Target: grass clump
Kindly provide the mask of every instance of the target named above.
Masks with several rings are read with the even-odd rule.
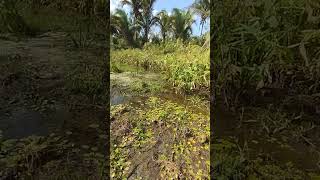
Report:
[[[89,62],[81,62],[72,66],[73,70],[70,71],[67,77],[66,86],[67,90],[71,93],[74,94],[83,95],[99,102],[105,102],[107,97],[107,91],[102,81],[104,73],[103,67],[103,63],[99,58],[93,62],[87,63]]]
[[[98,179],[103,179],[107,177],[105,157],[104,155],[96,151],[84,151],[83,149],[79,149],[74,143],[70,142],[67,138],[53,134],[45,137],[33,136],[21,139],[3,139],[1,136],[0,143],[0,177],[7,179],[85,179],[89,178]]]

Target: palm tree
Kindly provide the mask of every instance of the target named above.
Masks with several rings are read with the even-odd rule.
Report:
[[[125,5],[129,5],[127,6],[131,7],[132,11],[132,14],[134,18],[134,21],[138,20],[136,19],[141,19],[141,15],[142,17],[140,10],[141,12],[141,2],[143,1],[139,0],[121,0],[122,5],[124,6]]]
[[[196,0],[191,6],[191,8],[194,13],[199,15],[201,19],[200,22],[201,30],[201,34],[202,36],[203,27],[210,15],[210,0]]]
[[[160,27],[160,29],[163,41],[166,41],[167,34],[171,27],[171,18],[167,12],[168,11],[163,10],[157,14],[157,21]]]
[[[134,24],[141,26],[141,27],[143,30],[143,42],[145,43],[149,41],[148,37],[152,26],[156,23],[156,19],[153,15],[153,7],[156,1],[157,0],[121,0],[122,4],[124,5],[128,5],[131,7],[133,16],[134,16]]]
[[[193,15],[190,10],[186,11],[185,11],[175,8],[173,9],[172,18],[172,22],[174,34],[175,38],[179,38],[185,41],[189,38],[192,33],[192,24],[196,21],[193,19]]]
[[[134,25],[131,18],[127,15],[125,11],[120,9],[116,9],[115,13],[111,16],[111,32],[115,35],[121,37],[123,37],[126,41],[128,45],[133,47],[137,47],[136,36],[137,35],[135,35],[138,30],[138,27]]]
[[[139,21],[138,24],[142,27],[143,31],[143,41],[144,43],[148,42],[149,38],[149,35],[151,28],[157,21],[156,17],[153,16],[153,7],[156,0],[141,0],[141,12],[142,16]]]

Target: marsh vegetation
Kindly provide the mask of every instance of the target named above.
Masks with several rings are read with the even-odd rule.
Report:
[[[215,1],[211,9],[211,29],[213,57],[213,89],[215,93],[214,122],[215,139],[218,157],[213,165],[216,178],[233,179],[300,179],[319,178],[319,136],[319,68],[320,59],[319,52],[319,2],[311,0],[272,0],[268,1],[258,0],[249,0],[241,1],[228,0],[224,1]],[[238,153],[229,150],[221,152],[223,148],[231,149],[232,146]]]
[[[74,1],[18,0],[0,0],[0,7],[0,109],[0,179],[106,179],[109,172],[107,171],[108,161],[105,152],[108,145],[105,131],[106,119],[107,89],[103,83],[103,74],[107,71],[105,67],[105,59],[103,55],[106,48],[106,29],[107,1],[96,1],[84,0]]]
[[[155,179],[209,179],[210,165],[215,179],[318,179],[320,172],[320,133],[320,94],[319,4],[317,0],[234,0],[214,1],[196,0],[184,9],[175,8],[171,11],[154,11],[156,0],[119,0],[120,4],[129,8],[118,8],[110,14],[110,30],[106,19],[109,0],[0,0],[0,179],[107,179],[109,172],[113,179],[144,179],[148,177]],[[192,27],[195,23],[195,15],[200,18],[200,34],[195,37]],[[111,47],[110,70],[106,62],[106,45]],[[209,115],[210,109],[214,117],[211,138]],[[108,119],[111,123],[111,138],[105,132]],[[110,90],[110,117],[106,117],[108,98]],[[109,69],[111,78],[109,90],[105,78]],[[210,89],[214,91],[212,105],[209,106]],[[105,152],[111,148],[110,162]],[[210,64],[210,45],[213,54]],[[211,33],[205,28],[210,24]],[[112,42],[106,42],[108,35]]]
[[[111,158],[111,176],[115,179],[146,179],[183,179],[187,178],[198,179],[209,179],[209,138],[210,134],[209,111],[210,57],[209,44],[209,33],[204,27],[201,35],[195,36],[192,31],[192,27],[195,22],[195,13],[205,10],[201,26],[208,25],[209,1],[205,1],[207,5],[203,7],[198,7],[203,1],[196,1],[185,9],[174,8],[169,12],[165,10],[153,14],[156,1],[135,1],[120,1],[131,11],[127,11],[123,8],[116,9],[111,15],[111,43]]]

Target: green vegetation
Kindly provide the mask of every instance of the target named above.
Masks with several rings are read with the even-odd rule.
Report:
[[[1,0],[0,3],[0,22],[1,31],[13,32],[22,33],[26,33],[26,34],[30,33],[30,29],[28,25],[26,23],[23,17],[19,14],[17,5],[17,1]]]
[[[99,0],[95,1],[89,0],[81,0],[73,1],[69,0],[65,1],[25,0],[0,0],[0,32],[6,32],[24,35],[33,35],[49,31],[63,30],[65,32],[71,32],[79,29],[77,20],[89,19],[93,24],[85,26],[88,28],[90,27],[100,34],[104,32],[106,22],[105,18],[107,14],[106,6],[107,2],[106,0]]]
[[[1,72],[0,79],[0,114],[1,118],[0,129],[0,179],[107,179],[109,175],[108,168],[108,156],[105,152],[108,137],[105,132],[105,109],[108,91],[103,81],[107,70],[103,52],[107,46],[106,39],[106,19],[109,0],[55,0],[51,1],[43,0],[0,0],[0,68]]]
[[[173,41],[180,39],[186,42],[190,41],[192,33],[192,29],[191,26],[195,23],[195,19],[193,18],[194,12],[201,15],[201,27],[205,24],[208,19],[209,9],[209,3],[207,2],[203,5],[203,1],[196,1],[188,10],[184,10],[176,8],[173,9],[171,15],[165,10],[160,11],[157,15],[152,15],[153,8],[155,1],[125,1],[121,1],[123,5],[128,5],[131,9],[131,14],[129,15],[122,9],[116,9],[111,16],[111,26],[112,48],[141,48],[150,41],[156,42],[156,43],[160,41],[159,35],[161,34],[161,42]],[[161,32],[158,34],[152,35],[150,30],[152,26],[159,26]],[[209,32],[204,38],[208,39]]]
[[[148,177],[152,179],[209,179],[210,164],[209,159],[209,109],[208,104],[210,77],[209,51],[207,42],[209,38],[208,32],[200,36],[193,36],[192,26],[195,22],[194,13],[199,14],[202,18],[201,24],[202,28],[208,19],[206,15],[199,13],[203,10],[202,2],[197,1],[186,10],[175,8],[170,13],[163,9],[158,13],[153,13],[155,2],[146,0],[138,1],[120,1],[130,9],[129,14],[123,9],[116,9],[111,15],[111,72],[111,98],[115,100],[111,104],[111,176],[115,179],[144,179]],[[205,14],[209,14],[209,2],[205,6]],[[153,28],[159,28],[156,33]]]
[[[257,1],[247,0],[245,1],[227,1],[214,3],[212,17],[213,21],[212,24],[214,44],[214,58],[215,70],[214,75],[217,89],[216,92],[224,97],[228,105],[231,106],[250,88],[258,90],[267,87],[291,89],[297,94],[311,94],[319,92],[319,52],[317,47],[319,46],[319,17],[315,13],[318,7],[316,1],[306,1],[298,0],[290,1],[286,0],[276,1]]]
[[[271,159],[267,159],[267,157],[259,157],[253,160],[250,160],[248,154],[248,147],[241,147],[235,143],[233,143],[227,140],[222,140],[220,139],[215,142],[212,147],[212,151],[216,156],[213,161],[212,165],[214,170],[215,179],[284,179],[304,179],[307,175],[301,171],[293,167],[291,163],[288,163],[284,165],[278,165]]]
[[[312,0],[271,0],[267,1],[261,0],[227,0],[225,1],[214,1],[211,7],[211,34],[213,50],[213,77],[216,108],[221,106],[228,111],[230,117],[217,110],[216,114],[222,114],[217,121],[230,123],[225,127],[218,125],[219,131],[216,135],[224,141],[228,138],[226,134],[239,138],[241,142],[235,143],[246,144],[248,154],[243,154],[244,150],[237,152],[236,148],[231,152],[235,155],[225,155],[225,150],[221,153],[217,152],[218,163],[213,165],[218,179],[310,179],[310,173],[319,174],[319,136],[316,132],[320,129],[318,121],[320,101],[318,95],[320,91],[319,80],[319,37],[319,2]],[[304,161],[299,161],[294,157],[303,157]],[[309,158],[305,156],[306,152],[312,152]],[[217,142],[213,147],[218,146],[222,143]],[[289,153],[296,154],[291,156],[284,156]],[[270,142],[272,142],[272,148],[268,148]],[[290,153],[285,147],[290,147]]]
[[[1,166],[0,177],[4,177],[12,179],[36,179],[52,178],[59,179],[88,179],[83,177],[98,179],[103,179],[106,175],[106,171],[103,169],[107,168],[105,160],[105,155],[98,152],[96,148],[92,147],[92,148],[77,147],[74,143],[70,142],[66,138],[53,134],[49,135],[51,136],[45,137],[31,136],[26,138],[6,140],[1,139],[0,144],[1,149],[0,164]]]
[[[164,74],[165,78],[171,83],[171,85],[185,91],[198,90],[202,90],[209,91],[210,73],[210,69],[209,58],[210,54],[209,50],[204,50],[201,46],[192,44],[186,45],[179,41],[175,42],[168,42],[164,44],[160,45],[152,45],[145,46],[143,50],[137,49],[115,50],[111,52],[111,62],[119,62],[141,67],[147,70],[152,70]]]
[[[76,94],[82,96],[87,97],[93,100],[94,104],[105,104],[107,101],[107,91],[104,85],[101,81],[103,76],[104,70],[104,63],[101,57],[97,57],[99,58],[94,59],[93,58],[91,62],[87,62],[86,63],[87,59],[84,59],[75,64],[70,67],[70,71],[68,72],[66,87],[70,94]]]
[[[209,173],[209,135],[210,131],[209,126],[209,117],[200,113],[193,112],[173,102],[161,100],[155,97],[150,97],[146,102],[146,104],[140,108],[136,109],[128,105],[123,105],[113,106],[111,110],[111,118],[115,120],[111,129],[114,134],[112,137],[111,174],[112,178],[121,178],[128,177],[134,170],[134,166],[143,166],[153,161],[157,162],[154,168],[154,172],[141,171],[136,173],[136,177],[146,177],[146,173],[159,173],[158,177],[165,179],[172,178],[179,178],[188,177],[193,178],[208,179]],[[133,159],[129,156],[130,152],[139,153],[138,159]]]

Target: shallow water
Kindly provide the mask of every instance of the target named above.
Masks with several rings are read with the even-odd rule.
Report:
[[[155,81],[160,79],[160,76],[154,73],[146,73],[142,75],[137,73],[129,72],[124,72],[122,73],[111,73],[110,77],[111,81],[110,90],[110,104],[111,106],[128,103],[135,103],[135,102],[145,98],[146,97],[148,97],[144,94],[134,94],[130,89],[130,85],[131,87],[134,83],[141,82],[150,82]]]
[[[12,80],[13,83],[5,87],[0,87],[0,106],[0,130],[2,130],[5,138],[21,138],[33,135],[47,135],[54,132],[63,132],[68,130],[65,125],[72,122],[76,122],[79,124],[84,124],[94,119],[96,124],[105,119],[96,113],[92,113],[90,118],[87,117],[88,112],[82,110],[76,111],[70,109],[64,99],[60,99],[65,95],[65,79],[70,71],[74,64],[78,64],[83,60],[96,62],[97,54],[90,51],[82,52],[68,50],[65,44],[66,33],[60,32],[49,32],[38,37],[25,39],[22,41],[17,42],[9,40],[0,40],[0,65],[4,65],[8,64],[12,65],[12,73],[16,73],[14,67],[23,67],[32,68],[26,73],[22,73],[23,75],[17,79]],[[52,99],[56,102],[47,111],[41,112],[34,110],[21,103],[25,101],[23,94],[29,94],[38,96],[45,99]],[[14,57],[17,55],[18,58],[13,58],[20,62],[15,64],[9,57]],[[14,102],[9,105],[8,103],[10,99],[16,99],[17,102]],[[34,87],[29,89],[25,89],[24,85],[30,87]],[[88,111],[93,111],[90,106]],[[7,96],[7,92],[12,93]],[[83,119],[85,117],[88,119]]]
[[[118,89],[114,88],[111,88],[110,91],[110,104],[111,106],[116,105],[122,104],[128,101],[129,100],[129,96],[127,95],[126,95]]]
[[[274,137],[274,139],[257,134],[258,129],[254,126],[249,124],[243,124],[241,128],[237,127],[239,123],[239,116],[234,113],[228,111],[223,107],[216,107],[214,111],[214,134],[216,138],[223,139],[237,139],[241,147],[246,141],[249,149],[249,157],[254,159],[262,155],[264,156],[268,156],[282,164],[292,163],[299,169],[307,171],[320,172],[320,170],[317,164],[319,160],[320,156],[311,148],[302,142],[288,141],[288,143],[282,142],[281,137]]]
[[[54,110],[46,113],[42,113],[38,111],[32,110],[22,107],[17,107],[8,111],[6,114],[0,117],[0,128],[3,132],[4,138],[23,138],[31,135],[44,136],[62,129],[64,122],[68,120],[71,116],[70,112],[66,110],[67,108],[61,105],[56,105]]]

